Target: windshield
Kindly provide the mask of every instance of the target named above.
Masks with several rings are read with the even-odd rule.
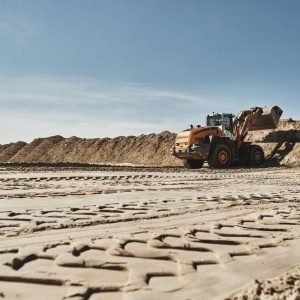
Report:
[[[216,115],[212,116],[208,116],[207,119],[207,126],[217,126],[221,125],[222,116],[220,115]]]

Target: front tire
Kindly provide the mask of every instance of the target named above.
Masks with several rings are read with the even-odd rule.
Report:
[[[210,167],[219,168],[226,168],[230,166],[232,160],[231,156],[231,152],[228,146],[224,144],[218,144],[212,148],[211,151],[211,152],[208,158],[208,162]]]
[[[189,169],[193,169],[202,168],[204,161],[200,160],[192,159],[185,159],[183,162],[184,167]]]
[[[248,164],[251,166],[257,166],[263,163],[265,159],[263,150],[260,146],[256,145],[251,145],[250,148],[248,160]]]

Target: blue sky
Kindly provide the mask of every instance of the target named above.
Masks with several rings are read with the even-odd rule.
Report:
[[[203,124],[205,115],[212,112],[237,112],[248,107],[279,105],[284,111],[283,118],[300,119],[299,99],[300,91],[300,17],[300,0],[250,0],[105,0],[0,0],[0,115],[2,122],[0,133],[0,144],[22,140],[28,142],[38,137],[44,137],[58,134],[67,137],[75,135],[83,138],[156,133],[166,130],[177,132],[193,124]]]

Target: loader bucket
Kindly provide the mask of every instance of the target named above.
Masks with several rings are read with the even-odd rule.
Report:
[[[273,129],[277,128],[279,120],[281,116],[283,111],[277,106],[272,106],[274,107],[265,107],[262,109],[263,111],[261,115],[256,119],[254,120],[249,129],[249,131],[262,130],[269,129]]]

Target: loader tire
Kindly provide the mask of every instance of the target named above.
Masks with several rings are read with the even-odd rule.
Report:
[[[248,159],[248,164],[251,166],[257,166],[263,163],[265,159],[264,155],[264,151],[263,150],[259,145],[251,145],[250,147]]]
[[[230,166],[231,164],[232,159],[231,156],[231,152],[228,146],[224,144],[218,144],[213,147],[212,146],[211,152],[208,158],[208,163],[210,167],[217,168],[226,168]]]
[[[203,160],[189,159],[185,159],[183,162],[184,167],[189,169],[193,169],[202,168],[204,162]]]

